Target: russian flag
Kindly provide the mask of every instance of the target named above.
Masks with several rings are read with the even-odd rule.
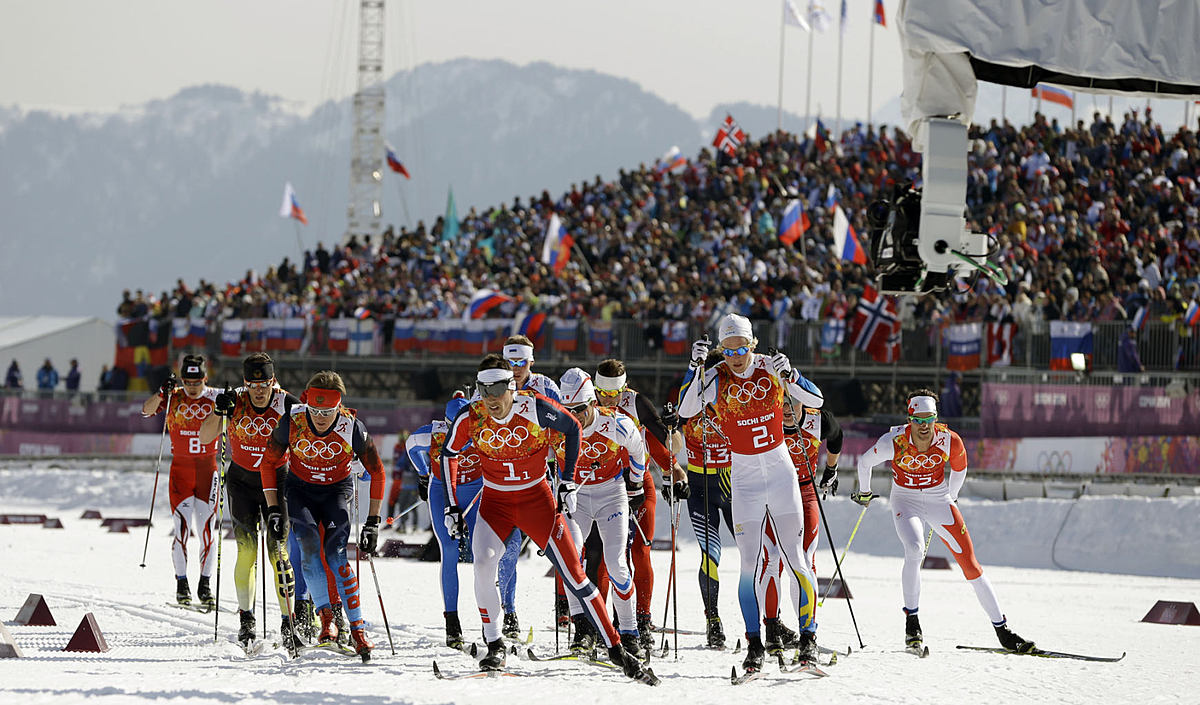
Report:
[[[467,308],[466,313],[469,318],[476,319],[484,317],[490,310],[504,303],[512,300],[512,298],[490,289],[480,289],[473,295]]]
[[[557,277],[569,260],[571,248],[574,243],[573,237],[569,234],[556,213],[551,218],[546,230],[542,254],[542,262],[550,266]]]
[[[885,10],[883,0],[875,0],[873,15],[873,22],[886,28],[886,23]]]
[[[980,322],[973,323],[957,324],[949,327],[945,332],[948,350],[947,359],[947,369],[964,371],[978,368],[980,364],[980,356],[982,348],[981,341],[982,328]]]
[[[866,264],[868,260],[865,251],[859,242],[855,232],[844,212],[840,206],[836,206],[834,218],[834,252],[843,260],[847,260],[859,264]]]
[[[672,146],[659,161],[656,171],[659,174],[665,173],[686,165],[687,161],[678,146]]]
[[[590,354],[606,356],[610,353],[612,345],[612,331],[611,322],[598,321],[590,328],[588,346]]]
[[[370,310],[363,306],[359,306],[354,310],[353,314],[355,319],[360,320],[365,320],[371,316]]]
[[[461,345],[461,352],[474,355],[483,355],[486,351],[489,335],[488,322],[484,320],[468,320],[463,322],[463,337]]]
[[[189,345],[199,348],[203,348],[206,341],[206,321],[202,318],[190,318],[189,323],[190,328],[189,335]]]
[[[1039,84],[1033,87],[1031,94],[1033,98],[1040,98],[1048,102],[1059,104],[1067,108],[1073,108],[1073,95],[1068,91],[1058,88],[1046,85]]]
[[[183,318],[174,318],[172,322],[171,346],[176,349],[180,349],[188,346],[190,339],[190,323],[189,319]]]
[[[222,322],[221,327],[221,349],[222,355],[229,356],[239,356],[242,352],[242,335],[244,323],[241,319],[227,319]]]
[[[1050,358],[1050,370],[1073,370],[1070,358],[1073,353],[1081,353],[1090,359],[1093,349],[1093,335],[1092,324],[1088,322],[1075,322],[1054,320],[1050,322],[1051,351]]]
[[[350,328],[350,324],[354,322],[352,319],[345,319],[339,318],[328,321],[329,348],[331,352],[347,352],[349,348]]]
[[[395,352],[405,352],[413,349],[415,345],[414,322],[412,318],[397,318],[394,323],[393,334],[393,343],[392,347]]]
[[[273,318],[275,319],[266,319],[265,326],[266,350],[282,350],[284,337],[284,319]]]
[[[793,199],[788,204],[784,211],[780,228],[779,238],[781,242],[789,246],[794,244],[810,227],[810,220],[803,208],[802,202],[798,199]]]
[[[547,315],[543,312],[529,314],[513,320],[512,335],[523,335],[529,338],[534,344],[535,349],[542,346],[543,340],[543,332],[546,316]]]
[[[1131,320],[1130,327],[1140,332],[1143,330],[1146,323],[1146,309],[1144,306],[1139,308]]]
[[[393,171],[401,174],[407,179],[411,178],[410,174],[402,163],[398,158],[393,148],[390,144],[385,143],[386,151],[386,158],[387,164]]]
[[[686,321],[663,321],[662,328],[664,341],[663,346],[663,353],[670,355],[683,355],[687,351],[688,325]]]
[[[307,225],[308,221],[296,198],[294,190],[290,182],[286,182],[283,200],[280,211],[280,216],[286,218],[293,218]]]
[[[302,317],[290,317],[283,320],[283,333],[282,350],[295,352],[301,350],[303,343],[307,327],[307,319]]]
[[[1184,324],[1190,327],[1194,327],[1200,324],[1200,303],[1194,300],[1190,304],[1184,315]]]
[[[567,319],[557,318],[553,320],[553,347],[555,351],[564,352],[575,352],[578,347],[578,319]]]

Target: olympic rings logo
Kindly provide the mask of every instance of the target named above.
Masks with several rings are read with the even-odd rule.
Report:
[[[1070,472],[1072,465],[1072,457],[1070,451],[1041,451],[1038,456],[1037,463],[1038,471],[1044,473],[1063,473]]]
[[[478,454],[470,451],[459,456],[459,469],[470,469],[474,467],[478,464]]]
[[[762,378],[755,382],[736,383],[731,385],[726,392],[727,396],[734,401],[744,404],[754,401],[765,400],[772,389],[772,383],[770,379],[766,378]]]
[[[175,415],[187,420],[195,420],[202,419],[208,416],[211,411],[212,407],[211,403],[206,400],[193,404],[181,403],[174,410]]]
[[[607,443],[601,442],[592,442],[586,440],[580,443],[580,451],[584,457],[590,460],[597,460],[604,457],[608,449]]]
[[[815,444],[806,436],[801,435],[799,436],[785,436],[785,441],[789,450],[794,453],[798,452],[807,453]]]
[[[479,434],[479,445],[495,450],[506,448],[518,448],[528,440],[530,436],[527,428],[522,426],[514,428],[504,427],[494,428],[484,428]]]
[[[331,443],[320,439],[312,441],[305,439],[301,439],[294,446],[293,451],[305,458],[313,459],[332,460],[342,451],[343,447],[341,443]]]
[[[912,471],[921,470],[927,471],[932,470],[944,465],[945,459],[934,455],[904,455],[899,460],[893,461],[903,469]]]
[[[274,424],[269,419],[262,417],[257,417],[243,416],[237,420],[236,430],[245,436],[269,436],[272,432],[274,428]]]

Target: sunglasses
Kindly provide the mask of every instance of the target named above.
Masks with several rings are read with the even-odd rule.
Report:
[[[204,379],[197,379],[185,378],[180,381],[185,386],[198,386],[204,383]]]
[[[510,365],[515,368],[519,368],[524,367],[528,365],[530,361],[526,359],[518,359],[516,360],[506,360]]]
[[[749,353],[751,348],[747,346],[743,346],[736,348],[723,350],[724,356],[728,357],[743,356]]]
[[[490,383],[476,382],[476,387],[481,396],[486,397],[499,397],[509,390],[510,381],[506,380],[496,382]]]
[[[322,418],[326,418],[331,417],[337,413],[340,407],[319,408],[309,406],[309,412],[314,416]]]
[[[587,411],[590,407],[590,403],[585,403],[575,406],[567,407],[571,413],[576,415],[581,414]]]
[[[624,388],[612,390],[604,389],[600,389],[598,388],[594,390],[598,396],[606,398],[616,398],[623,392]]]
[[[263,390],[272,388],[274,384],[274,380],[269,380],[271,381],[257,382],[244,381],[244,385],[247,389],[254,390]]]
[[[908,421],[915,424],[922,425],[928,424],[932,424],[936,422],[937,418],[936,416],[926,417],[920,417],[908,416]]]

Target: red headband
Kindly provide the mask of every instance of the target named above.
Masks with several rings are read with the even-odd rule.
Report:
[[[341,402],[341,393],[337,390],[314,388],[306,389],[302,396],[302,401],[312,407],[319,408],[330,408],[338,406]]]

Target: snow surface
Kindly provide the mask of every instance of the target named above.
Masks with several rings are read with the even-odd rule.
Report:
[[[144,516],[154,478],[143,463],[124,472],[120,461],[96,461],[94,470],[64,470],[47,461],[0,468],[0,512],[43,513],[63,519],[65,530],[0,525],[0,614],[26,657],[0,661],[0,703],[313,703],[372,705],[379,703],[611,703],[651,697],[671,702],[972,703],[1196,703],[1199,680],[1200,627],[1156,625],[1139,621],[1158,599],[1200,602],[1200,579],[1053,569],[1053,560],[1068,567],[1168,574],[1194,570],[1200,500],[1110,497],[1073,500],[965,501],[960,503],[986,570],[1015,631],[1046,648],[1104,655],[1130,654],[1120,663],[1089,663],[957,651],[955,644],[995,645],[990,624],[958,570],[924,571],[921,620],[932,656],[924,661],[901,652],[900,555],[884,501],[871,505],[843,566],[865,648],[861,649],[844,600],[830,598],[818,612],[820,644],[855,651],[830,669],[830,678],[775,674],[735,689],[726,680],[742,655],[703,649],[699,636],[681,635],[679,655],[652,663],[663,684],[656,692],[595,667],[508,659],[511,668],[547,677],[438,681],[430,669],[435,658],[445,672],[466,672],[475,666],[469,657],[444,648],[436,563],[386,559],[375,560],[398,655],[391,656],[368,566],[362,564],[366,616],[377,651],[370,665],[318,651],[291,662],[278,650],[247,661],[233,642],[237,617],[221,613],[219,641],[213,644],[213,617],[168,607],[174,591],[163,473],[146,569],[138,569],[145,532],[111,533],[78,516],[83,508],[99,509],[105,516]],[[519,562],[518,607],[523,625],[536,627],[535,649],[554,652],[548,561],[533,554]],[[699,555],[686,520],[680,531],[680,628],[702,630],[703,622],[696,576]],[[731,645],[742,628],[735,598],[737,551],[727,542],[722,563],[722,613]],[[103,655],[60,652],[85,613],[93,612],[112,649]],[[43,593],[60,626],[24,628],[11,621],[29,593]],[[840,496],[824,503],[840,548],[860,509]],[[655,623],[661,622],[671,553],[655,551]],[[466,633],[477,637],[469,566],[463,566],[460,608]],[[232,571],[236,544],[223,542],[222,606],[234,609]],[[817,575],[829,576],[832,559],[823,535]],[[268,628],[276,632],[279,618],[270,598]],[[658,537],[670,535],[661,512]],[[425,532],[402,537],[423,542]]]

